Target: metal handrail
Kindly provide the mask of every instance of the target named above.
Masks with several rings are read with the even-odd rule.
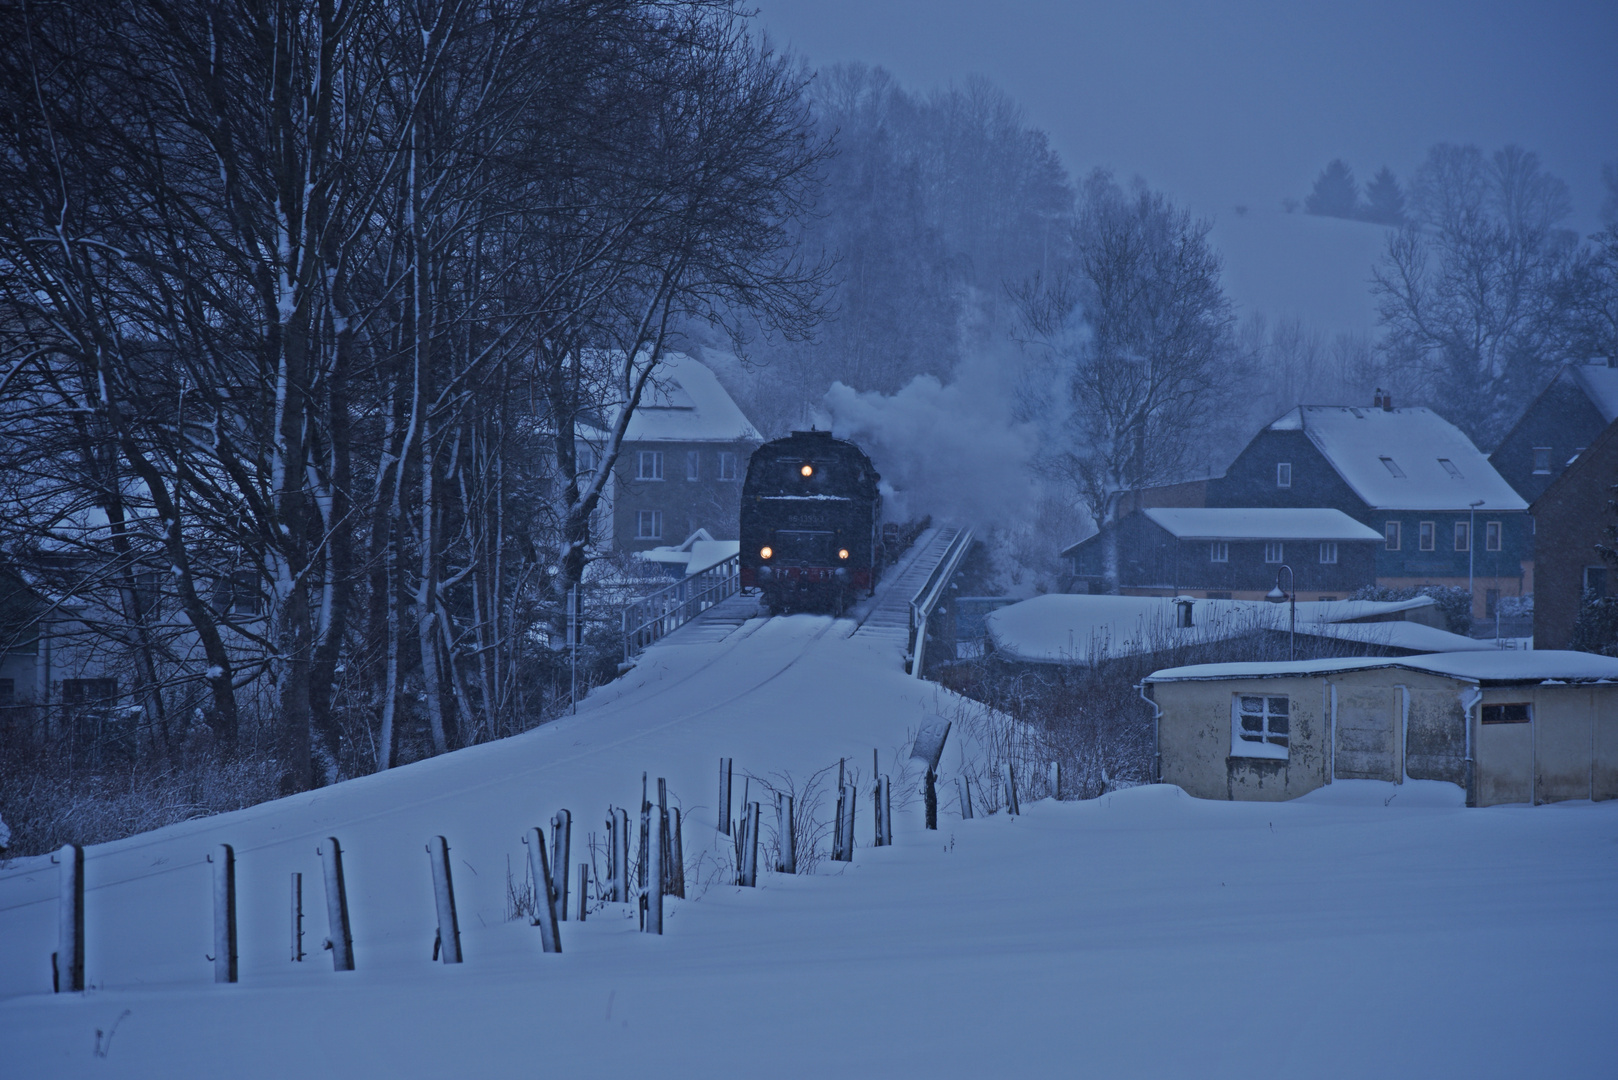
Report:
[[[638,652],[725,599],[739,592],[739,552],[706,569],[628,603],[622,611],[622,628],[626,663]]]
[[[917,678],[923,678],[927,622],[942,599],[945,589],[974,538],[971,530],[963,528],[955,536],[944,554],[910,604],[910,639],[911,673]]]

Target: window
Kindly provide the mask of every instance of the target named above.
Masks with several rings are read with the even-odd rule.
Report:
[[[1276,483],[1279,488],[1290,488],[1292,480],[1292,464],[1287,462],[1277,463]]]
[[[1502,547],[1502,523],[1498,521],[1488,521],[1485,527],[1485,546],[1487,551],[1500,551]]]
[[[1424,521],[1419,523],[1419,549],[1423,551],[1435,551],[1436,530],[1435,523],[1431,521]]]
[[[1551,447],[1534,447],[1532,451],[1533,473],[1537,475],[1548,475],[1551,471]]]
[[[576,474],[582,474],[593,472],[597,464],[597,456],[594,448],[585,442],[575,442]]]
[[[1585,592],[1590,593],[1597,599],[1607,596],[1607,569],[1603,566],[1586,566],[1583,571],[1583,587]]]
[[[117,683],[115,679],[63,679],[62,684],[62,699],[64,705],[72,707],[103,707],[112,705],[117,697]]]
[[[637,512],[637,539],[662,539],[662,512],[655,510],[642,510]]]
[[[9,706],[15,704],[15,681],[12,679],[0,679],[0,706]]]
[[[1380,460],[1394,478],[1405,478],[1406,474],[1398,464],[1389,456],[1381,456]]]
[[[723,452],[719,452],[719,480],[724,481],[733,481],[737,479],[737,456],[734,452]]]
[[[1530,705],[1526,703],[1504,703],[1500,704],[1487,704],[1482,707],[1481,723],[1486,724],[1500,724],[1529,723],[1531,718]]]
[[[663,453],[659,451],[639,451],[638,456],[638,464],[637,479],[663,481]]]
[[[1401,535],[1402,531],[1401,523],[1397,521],[1387,521],[1385,525],[1385,550],[1396,551],[1401,550],[1402,539]]]
[[[1471,550],[1470,535],[1470,526],[1468,521],[1456,521],[1454,527],[1454,550],[1458,552],[1464,552]]]
[[[262,601],[259,576],[255,570],[236,571],[232,574],[231,589],[231,609],[232,614],[253,616],[261,613]]]
[[[1289,699],[1285,696],[1234,694],[1233,706],[1232,756],[1258,757],[1285,760],[1289,755]]]
[[[1451,459],[1445,458],[1439,458],[1438,461],[1441,466],[1452,479],[1460,480],[1464,478],[1461,472]]]
[[[686,453],[686,481],[696,481],[700,479],[700,451],[693,450]]]
[[[1321,541],[1319,548],[1319,563],[1329,565],[1338,563],[1338,546],[1336,541]]]
[[[1217,599],[1224,600],[1228,600],[1232,599],[1232,594],[1228,591],[1211,591],[1205,591],[1204,598],[1211,600]]]
[[[1229,547],[1228,542],[1220,541],[1213,541],[1210,545],[1210,561],[1222,563],[1229,561]]]
[[[1268,564],[1277,564],[1283,562],[1283,546],[1282,542],[1276,541],[1267,541],[1265,544],[1265,562]]]

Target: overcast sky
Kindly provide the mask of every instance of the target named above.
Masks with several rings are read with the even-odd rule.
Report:
[[[1268,0],[1205,4],[1144,0],[1107,5],[1041,0],[763,0],[761,18],[771,35],[818,66],[848,59],[883,65],[911,88],[929,89],[969,74],[985,75],[1022,102],[1032,123],[1048,131],[1071,173],[1106,164],[1125,176],[1138,174],[1204,213],[1224,214],[1237,203],[1274,210],[1285,197],[1303,198],[1328,159],[1343,157],[1363,182],[1385,163],[1404,180],[1434,141],[1473,142],[1490,151],[1512,141],[1538,153],[1549,170],[1570,183],[1580,232],[1598,228],[1601,162],[1618,160],[1618,1],[1506,3],[1491,0],[1309,4]]]

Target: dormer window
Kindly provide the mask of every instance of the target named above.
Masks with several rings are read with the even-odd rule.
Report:
[[[1290,488],[1292,481],[1292,465],[1288,462],[1277,463],[1276,482],[1278,488]]]
[[[1532,451],[1533,473],[1537,475],[1550,475],[1551,447],[1534,447]]]
[[[1406,474],[1398,464],[1389,456],[1383,456],[1379,457],[1382,463],[1393,477],[1398,478],[1405,478]]]
[[[1459,480],[1464,478],[1461,472],[1451,459],[1445,458],[1439,458],[1438,461],[1441,466],[1448,474],[1453,479]]]

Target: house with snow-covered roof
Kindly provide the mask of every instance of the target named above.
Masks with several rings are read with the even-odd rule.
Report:
[[[611,543],[620,550],[635,552],[666,546],[702,530],[717,541],[739,540],[740,487],[750,455],[764,440],[707,366],[685,354],[667,354],[630,419],[610,487]]]
[[[1151,706],[1161,780],[1202,798],[1276,801],[1290,799],[1341,780],[1444,781],[1463,787],[1468,805],[1618,799],[1618,659],[1579,652],[1484,650],[1382,658],[1358,657],[1188,665],[1155,671],[1141,683]]]
[[[1221,477],[1208,482],[1207,505],[1234,508],[1258,507],[1335,508],[1381,535],[1376,552],[1376,583],[1391,587],[1446,585],[1473,589],[1473,617],[1492,615],[1497,598],[1532,593],[1531,527],[1526,502],[1461,430],[1428,408],[1393,408],[1385,398],[1379,408],[1298,406],[1259,432]]]
[[[1590,363],[1565,365],[1525,410],[1490,456],[1490,462],[1524,499],[1532,503],[1588,448],[1608,425],[1618,418],[1618,368],[1603,360]]]
[[[1376,550],[1383,536],[1335,508],[1256,508],[1148,507],[1107,524],[1097,533],[1064,551],[1079,591],[1102,593],[1110,591],[1109,562],[1115,564],[1118,593],[1128,596],[1191,596],[1203,598],[1261,600],[1276,584],[1279,568],[1286,564],[1294,575],[1291,587],[1302,600],[1338,599],[1376,581]]]

